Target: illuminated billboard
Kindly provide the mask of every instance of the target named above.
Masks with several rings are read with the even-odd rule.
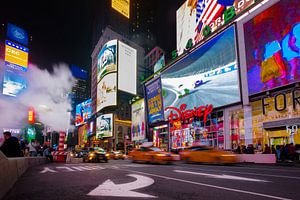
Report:
[[[92,108],[91,103],[92,103],[91,99],[89,99],[81,103],[76,106],[76,114],[75,125],[77,126],[81,125],[85,123],[87,123],[88,120],[91,116],[92,112]]]
[[[137,72],[137,50],[129,46],[124,43],[119,41],[118,58],[118,89],[132,94],[136,94],[136,88],[137,80],[136,82]]]
[[[130,0],[112,0],[112,8],[114,9],[129,19],[130,17]]]
[[[132,128],[131,126],[132,141],[137,141],[145,139],[145,135],[146,135],[145,131],[146,126],[145,125],[145,103],[144,99],[140,99],[132,104]]]
[[[164,119],[164,113],[162,96],[161,81],[160,77],[159,77],[147,83],[146,82],[145,87],[146,94],[147,104],[148,121],[150,124],[154,123],[165,120]]]
[[[28,52],[29,52],[28,48],[22,46],[10,41],[6,40],[5,47],[5,60],[6,66],[19,69],[23,71],[27,71],[28,63]]]
[[[239,102],[240,100],[239,80],[235,40],[235,27],[233,25],[203,45],[196,49],[187,56],[177,62],[161,73],[162,89],[164,108],[171,106],[179,108],[181,104],[187,104],[187,109],[193,109],[198,107],[201,105],[207,105],[212,104],[213,107],[219,107]]]
[[[244,24],[245,43],[247,67],[248,87],[249,95],[255,94],[282,86],[297,82],[300,80],[300,72],[299,67],[300,55],[299,51],[300,45],[300,5],[298,0],[291,0],[287,1],[281,1],[262,12],[249,21]]]
[[[187,0],[177,11],[176,15],[177,31],[177,51],[179,55],[183,53],[189,40],[191,40],[193,45],[194,45],[201,41],[205,36],[205,32],[213,32],[221,26],[223,25],[234,16],[237,15],[251,5],[255,3],[255,0]]]
[[[8,23],[7,28],[7,36],[8,38],[17,42],[24,45],[28,45],[28,36],[27,32],[23,29],[12,24]]]
[[[101,50],[98,55],[97,62],[97,82],[99,82],[106,74],[117,71],[117,40],[113,40],[106,43]]]
[[[9,71],[11,70],[6,70],[4,73],[3,85],[3,89],[2,93],[5,95],[12,96],[16,96],[20,94],[23,90],[27,88],[27,82],[25,77],[15,72]]]
[[[96,121],[96,138],[98,139],[106,137],[112,137],[113,135],[113,114],[103,114],[98,117]]]
[[[111,106],[117,105],[117,73],[112,73],[105,75],[98,84],[97,87],[97,112],[101,110],[106,107]]]

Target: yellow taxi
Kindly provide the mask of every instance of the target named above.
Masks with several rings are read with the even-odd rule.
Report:
[[[207,146],[203,146],[199,145],[201,146],[195,146],[189,147],[180,152],[181,161],[182,160],[186,161],[188,163],[201,163],[220,164],[229,164],[236,163],[237,161],[237,157],[233,153],[219,150]]]
[[[123,154],[119,151],[112,151],[110,154],[110,158],[112,159],[116,159],[114,160],[119,159],[125,160],[123,159],[125,159],[125,155]]]
[[[129,152],[129,159],[130,159],[134,162],[140,161],[143,162],[154,163],[167,164],[171,164],[174,159],[175,161],[175,155],[174,155],[171,153],[165,152],[160,149],[161,148],[153,147],[144,147],[142,146],[141,148],[132,150],[133,151]]]

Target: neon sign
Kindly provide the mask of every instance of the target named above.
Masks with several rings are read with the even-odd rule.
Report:
[[[171,123],[175,121],[182,120],[182,121],[195,117],[203,117],[204,124],[207,120],[207,116],[212,112],[213,108],[212,104],[207,105],[198,107],[199,108],[194,107],[194,109],[190,110],[186,110],[187,106],[186,104],[181,104],[180,108],[172,107],[172,106],[165,108],[165,111],[170,110],[171,110],[169,115],[167,118]]]

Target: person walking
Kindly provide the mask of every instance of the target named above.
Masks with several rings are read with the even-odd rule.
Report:
[[[33,138],[29,144],[28,143],[29,151],[29,156],[32,156],[30,157],[35,156],[36,157],[37,156],[37,152],[35,144],[35,140]]]
[[[10,132],[7,131],[3,133],[5,140],[3,144],[0,148],[1,151],[8,157],[20,157],[21,155],[21,150],[19,142],[17,138],[12,136]]]

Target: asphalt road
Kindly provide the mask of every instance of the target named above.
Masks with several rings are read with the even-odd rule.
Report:
[[[204,165],[177,163],[173,165],[161,165],[134,163],[127,161],[116,161],[112,160],[108,163],[70,164],[46,164],[29,169],[18,181],[10,192],[4,198],[4,200],[18,199],[27,200],[43,200],[76,199],[80,200],[113,199],[164,199],[169,200],[174,199],[178,200],[183,199],[196,200],[219,199],[225,200],[228,199],[241,200],[254,199],[300,199],[300,168],[292,167],[245,165],[227,166]]]

